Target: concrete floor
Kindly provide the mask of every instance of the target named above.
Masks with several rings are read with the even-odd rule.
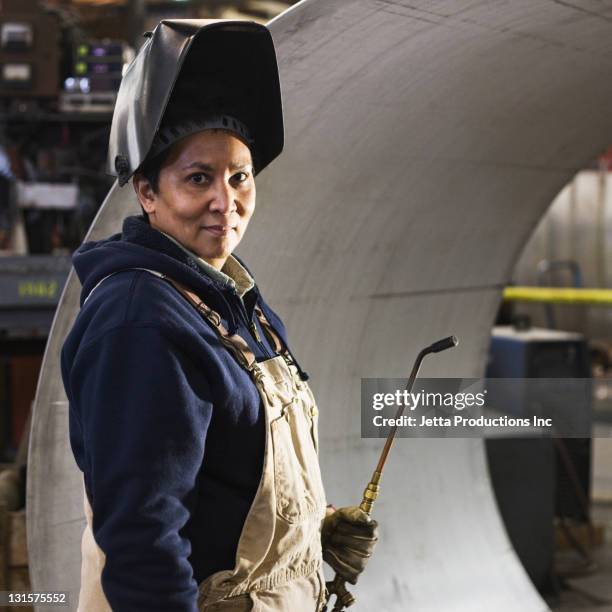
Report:
[[[578,554],[573,552],[557,554],[556,562],[566,568],[573,567],[576,571],[576,576],[566,580],[559,597],[548,601],[552,609],[557,612],[612,612],[612,503],[593,505],[593,519],[595,524],[604,524],[606,528],[606,542],[604,546],[594,550],[592,556],[595,565],[587,569]]]
[[[599,437],[594,439],[593,466],[593,475],[592,479],[593,497],[592,515],[594,524],[605,526],[605,545],[593,550],[592,557],[594,565],[588,569],[578,554],[574,552],[557,553],[556,564],[565,568],[573,568],[577,571],[575,577],[566,580],[566,588],[562,590],[558,599],[551,599],[548,603],[555,612],[612,612],[612,469],[612,438]],[[607,433],[598,425],[598,436]]]

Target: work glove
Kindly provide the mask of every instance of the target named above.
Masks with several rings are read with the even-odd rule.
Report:
[[[321,539],[323,558],[343,579],[354,585],[372,553],[378,539],[378,523],[357,506],[342,507],[329,514],[323,519],[321,529]]]

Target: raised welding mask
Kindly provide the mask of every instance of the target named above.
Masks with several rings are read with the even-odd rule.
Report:
[[[246,21],[222,20],[186,20],[163,20],[152,32],[123,77],[114,112],[109,143],[108,171],[118,177],[119,186],[125,185],[145,159],[155,156],[181,138],[203,129],[217,127],[232,130],[247,143],[253,155],[255,175],[282,152],[284,137],[281,96],[275,50],[270,32],[264,25]]]

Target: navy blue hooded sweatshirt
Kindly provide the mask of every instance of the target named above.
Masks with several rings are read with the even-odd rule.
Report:
[[[216,571],[233,568],[239,536],[261,478],[265,437],[265,421],[259,395],[247,372],[242,369],[194,307],[166,281],[136,267],[156,270],[188,286],[221,316],[230,333],[239,333],[248,343],[259,361],[275,356],[252,312],[257,302],[286,344],[284,325],[262,299],[256,285],[243,296],[205,274],[194,259],[141,217],[126,217],[121,233],[100,241],[84,243],[73,255],[73,264],[83,287],[80,311],[61,351],[62,378],[69,402],[70,443],[77,463],[84,475],[85,488],[93,510],[93,535],[106,558],[101,585],[114,612],[197,612],[197,584]],[[259,340],[248,329],[253,322],[257,327]]]

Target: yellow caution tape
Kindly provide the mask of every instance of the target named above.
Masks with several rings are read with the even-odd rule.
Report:
[[[538,287],[522,286],[512,286],[504,288],[503,295],[504,300],[509,301],[540,302],[574,304],[603,305],[612,305],[612,289],[573,288]]]

